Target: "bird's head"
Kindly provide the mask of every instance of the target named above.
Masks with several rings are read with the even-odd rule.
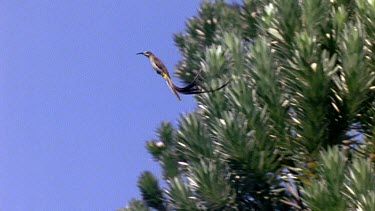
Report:
[[[152,54],[153,56],[152,52],[148,51],[144,51],[144,52],[137,53],[137,55],[141,54],[147,57],[151,56]]]

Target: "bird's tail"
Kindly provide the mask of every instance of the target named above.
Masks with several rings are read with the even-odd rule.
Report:
[[[187,94],[193,90],[194,89],[196,89],[197,82],[198,76],[199,78],[201,71],[202,73],[202,68],[196,75],[192,82],[188,85],[184,87],[179,87],[173,84],[174,85],[174,89],[178,92],[183,94]]]
[[[224,84],[217,88],[213,89],[208,89],[196,87],[190,87],[189,89],[185,89],[185,87],[181,88],[182,87],[176,87],[176,90],[180,93],[188,95],[192,94],[196,94],[209,93],[217,91],[227,86],[230,82],[230,80]]]
[[[184,87],[179,87],[172,83],[173,89],[174,90],[181,94],[189,95],[192,94],[198,94],[214,92],[219,90],[227,86],[230,82],[230,80],[226,82],[226,83],[219,87],[214,89],[206,89],[203,87],[200,88],[197,81],[202,71],[202,68],[196,75],[192,82],[188,85]]]
[[[168,86],[178,99],[180,102],[181,100],[181,99],[177,92],[178,91],[174,88],[176,87],[173,83],[170,77],[164,77]]]

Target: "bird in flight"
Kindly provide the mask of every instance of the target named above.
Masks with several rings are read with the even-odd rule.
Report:
[[[199,71],[192,82],[188,85],[184,87],[179,87],[175,85],[172,81],[168,71],[167,69],[161,60],[155,56],[152,52],[148,51],[144,51],[144,52],[137,53],[137,55],[143,55],[147,57],[156,73],[160,75],[165,79],[168,86],[171,90],[174,95],[181,101],[179,94],[196,94],[212,92],[216,91],[226,86],[229,82],[229,81],[220,87],[213,90],[202,90],[202,89],[198,87],[197,80],[202,70]]]

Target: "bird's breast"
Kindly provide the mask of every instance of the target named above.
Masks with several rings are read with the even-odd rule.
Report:
[[[161,75],[163,73],[161,71],[156,65],[153,58],[150,58],[150,61],[151,65],[156,72]]]
[[[154,70],[158,71],[158,67],[156,65],[154,61],[154,58],[152,57],[150,57],[150,62]]]
[[[158,67],[156,65],[153,61],[150,61],[151,64],[154,70],[159,71]]]

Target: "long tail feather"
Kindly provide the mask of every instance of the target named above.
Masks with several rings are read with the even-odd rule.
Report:
[[[189,90],[190,90],[195,87],[196,87],[197,83],[197,80],[200,75],[201,71],[202,73],[202,68],[196,75],[192,82],[188,85],[184,87],[179,87],[175,85],[174,84],[174,89],[180,93],[184,94],[185,92],[189,92]]]
[[[174,88],[176,87],[173,83],[169,77],[165,77],[166,82],[168,86],[174,94],[178,99],[180,102],[181,100],[181,99],[179,95],[178,94],[177,90]]]
[[[198,85],[197,80],[199,77],[202,70],[200,70],[196,75],[192,82],[188,85],[184,87],[179,87],[174,84],[171,79],[171,78],[166,75],[162,77],[164,77],[168,86],[175,95],[181,102],[181,99],[178,93],[187,95],[196,94],[208,93],[217,91],[223,88],[229,84],[230,82],[230,80],[228,81],[224,84],[217,88],[213,89],[207,90],[203,88],[199,88]]]
[[[229,84],[230,82],[231,81],[227,81],[226,83],[219,87],[215,89],[205,90],[206,89],[201,89],[197,88],[188,90],[184,90],[184,92],[180,92],[180,93],[188,95],[192,94],[196,94],[209,93],[217,91],[223,88]]]

